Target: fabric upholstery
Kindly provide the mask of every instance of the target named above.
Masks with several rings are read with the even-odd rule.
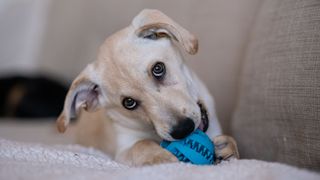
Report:
[[[236,111],[233,117],[232,132],[238,142],[240,154],[244,158],[253,158],[271,161],[278,161],[316,170],[320,170],[320,0],[265,0],[262,4],[255,23],[242,70],[240,89]]]

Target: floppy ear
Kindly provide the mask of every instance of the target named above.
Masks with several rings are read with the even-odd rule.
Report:
[[[62,112],[56,121],[59,132],[64,132],[66,129],[70,121],[70,119],[75,119],[78,117],[79,113],[82,109],[88,111],[94,111],[100,106],[100,102],[102,102],[98,100],[101,99],[101,90],[97,83],[95,83],[87,76],[85,71],[84,71],[74,80],[67,94],[65,101],[64,108]]]
[[[168,37],[175,40],[179,42],[186,51],[190,54],[196,54],[198,49],[198,41],[196,37],[178,24],[171,19],[160,11],[158,10],[146,9],[142,11],[133,19],[132,24],[136,30],[135,32],[139,37],[151,39],[155,40],[164,37]]]

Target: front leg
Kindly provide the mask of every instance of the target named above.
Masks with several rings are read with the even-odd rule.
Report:
[[[239,154],[236,142],[232,137],[225,135],[221,135],[214,137],[213,140],[215,147],[216,163],[220,163],[222,160],[239,159]]]
[[[133,166],[153,165],[154,164],[167,163],[178,162],[178,159],[172,154],[168,151],[162,148],[160,145],[153,141],[149,140],[143,140],[136,142],[133,146],[121,154],[118,160],[123,163]]]

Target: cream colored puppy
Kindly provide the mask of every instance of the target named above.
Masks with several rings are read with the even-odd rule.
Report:
[[[198,42],[195,36],[158,10],[144,10],[135,17],[130,25],[106,39],[100,49],[97,60],[88,65],[73,82],[67,95],[63,111],[57,121],[59,131],[64,132],[71,119],[78,119],[78,138],[80,143],[89,146],[93,146],[103,150],[112,156],[117,161],[131,165],[143,165],[178,161],[173,155],[158,145],[162,138],[170,141],[184,138],[198,128],[204,131],[212,138],[218,136],[215,140],[217,156],[220,160],[232,157],[239,157],[235,142],[231,137],[219,136],[222,132],[215,113],[214,103],[206,87],[186,65],[178,48],[179,45],[190,54],[195,54],[198,49]],[[88,111],[95,111],[95,113],[88,113]]]

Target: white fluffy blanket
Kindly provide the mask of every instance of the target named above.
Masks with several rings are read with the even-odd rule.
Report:
[[[88,179],[92,180],[99,179],[150,179],[154,180],[161,179],[165,180],[174,179],[195,179],[232,180],[236,179],[240,180],[257,179],[263,180],[278,179],[287,179],[320,180],[320,175],[315,173],[289,166],[277,163],[272,163],[255,160],[236,160],[229,162],[225,162],[215,166],[198,166],[180,163],[156,165],[154,166],[134,168],[118,164],[102,153],[96,150],[75,145],[63,146],[50,146],[37,144],[13,142],[11,141],[0,139],[0,179],[6,180],[15,179],[37,180],[63,179],[69,180],[76,179],[74,180]]]

